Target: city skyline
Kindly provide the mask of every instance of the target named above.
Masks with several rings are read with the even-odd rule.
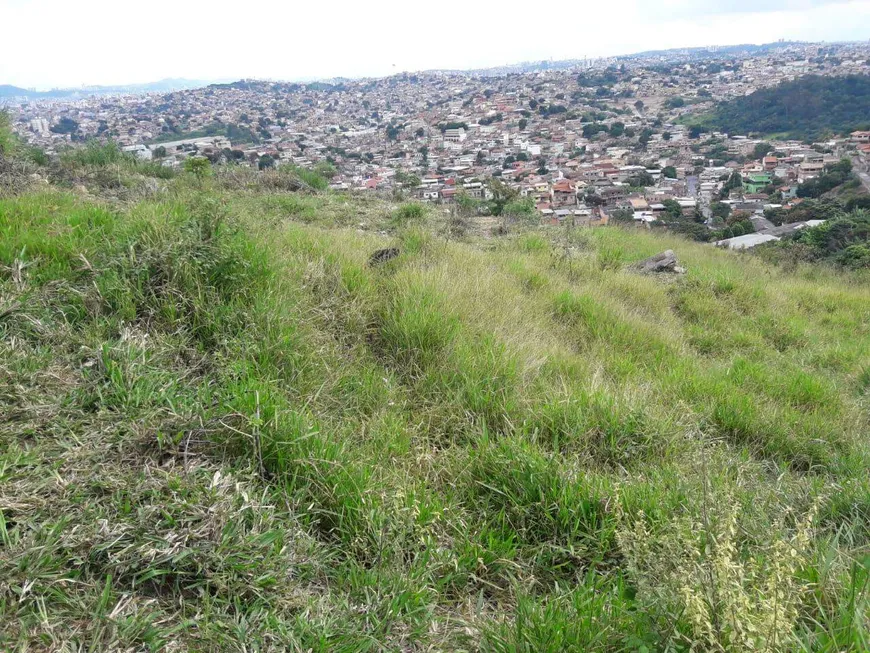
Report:
[[[345,2],[336,3],[327,23],[316,7],[287,8],[272,2],[258,3],[256,14],[240,12],[238,7],[225,2],[208,4],[188,3],[181,7],[159,0],[144,9],[118,7],[102,0],[75,3],[41,2],[39,8],[22,0],[1,0],[0,8],[11,24],[32,28],[10,30],[0,45],[0,83],[38,89],[146,83],[171,77],[208,80],[251,78],[285,80],[379,77],[405,71],[490,68],[526,61],[557,60],[609,57],[650,50],[772,42],[781,39],[807,41],[864,41],[869,36],[862,27],[870,22],[870,0],[840,1],[806,0],[781,8],[777,2],[711,2],[699,7],[684,0],[667,0],[652,7],[640,1],[628,1],[616,17],[606,6],[581,7],[558,1],[535,21],[520,20],[522,7],[480,5],[464,8],[460,15],[403,6],[391,0],[360,8]],[[34,49],[34,29],[40,37]],[[595,28],[610,23],[614,29]]]

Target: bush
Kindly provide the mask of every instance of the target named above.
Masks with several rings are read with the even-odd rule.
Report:
[[[0,110],[0,155],[7,156],[11,155],[12,152],[16,143],[16,140],[11,128],[11,122],[8,113]]]
[[[838,262],[846,266],[854,269],[863,268],[870,268],[870,245],[866,244],[848,246],[837,258]]]
[[[183,167],[184,171],[200,179],[211,173],[211,166],[209,160],[203,157],[189,157],[184,162]]]
[[[102,144],[94,140],[86,142],[85,147],[68,150],[61,155],[61,160],[68,163],[100,167],[104,167],[122,162],[135,163],[135,158],[121,151],[117,144],[113,141]]]
[[[394,211],[393,218],[396,223],[404,223],[423,218],[425,214],[426,210],[422,204],[414,202],[409,202],[403,204]]]

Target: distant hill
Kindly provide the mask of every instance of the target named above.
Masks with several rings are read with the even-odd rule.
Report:
[[[807,45],[807,43],[790,41],[780,41],[766,44],[742,44],[719,46],[680,48],[661,50],[653,50],[618,56],[617,60],[629,60],[664,57],[690,60],[723,58],[738,55],[749,55],[766,53],[795,46]]]
[[[47,91],[35,91],[11,85],[0,85],[0,99],[53,99],[99,95],[151,93],[149,92],[168,92],[205,87],[213,82],[201,80],[192,80],[180,78],[169,78],[153,82],[138,84],[103,86],[91,86],[63,89],[54,89]]]
[[[21,98],[34,99],[52,97],[61,97],[61,91],[42,92],[30,90],[11,85],[0,85],[0,99],[7,98]],[[67,96],[70,92],[65,92]]]
[[[827,77],[811,75],[770,88],[761,89],[747,96],[719,104],[712,113],[703,117],[702,121],[709,127],[732,134],[749,134],[776,135],[810,141],[827,136],[846,133],[867,126],[870,121],[870,76],[854,75],[843,77]]]

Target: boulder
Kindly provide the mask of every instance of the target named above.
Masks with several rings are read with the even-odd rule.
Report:
[[[672,273],[685,273],[685,268],[679,266],[675,253],[671,249],[643,260],[636,264],[634,268],[643,273],[663,272]]]

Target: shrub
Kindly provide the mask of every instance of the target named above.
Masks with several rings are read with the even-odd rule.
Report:
[[[206,158],[197,156],[185,159],[183,166],[184,171],[200,179],[209,174],[211,170],[210,162]]]
[[[394,221],[398,223],[405,223],[423,218],[426,212],[425,208],[422,204],[414,202],[409,202],[403,204],[397,208],[393,215]]]
[[[11,155],[15,145],[16,140],[11,128],[11,124],[8,113],[0,110],[0,155],[8,156]]]
[[[732,497],[705,498],[700,521],[684,515],[673,517],[669,523],[652,531],[642,511],[633,521],[628,518],[620,502],[615,503],[619,525],[616,537],[619,548],[626,560],[629,574],[637,589],[637,599],[651,611],[660,613],[664,621],[670,622],[685,644],[700,644],[706,650],[744,652],[793,650],[796,646],[795,629],[806,588],[800,577],[801,567],[809,561],[816,505],[790,530],[782,519],[769,529],[771,538],[747,553],[741,539],[738,517],[744,511]]]

